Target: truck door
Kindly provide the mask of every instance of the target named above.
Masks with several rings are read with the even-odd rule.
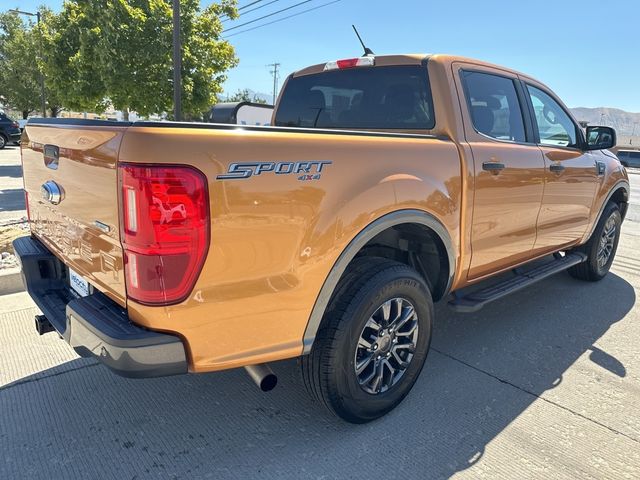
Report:
[[[530,109],[532,110],[534,134],[545,159],[545,189],[538,224],[538,234],[534,249],[540,251],[558,249],[579,239],[584,235],[588,227],[593,203],[599,181],[598,166],[595,159],[597,155],[592,152],[581,151],[582,135],[578,126],[553,94],[540,85],[525,83]]]
[[[536,224],[543,196],[545,165],[542,153],[533,140],[530,117],[522,114],[527,108],[523,88],[516,76],[511,73],[470,64],[455,64],[454,75],[460,83],[459,87],[464,93],[462,108],[465,135],[473,155],[473,164],[470,169],[474,185],[474,194],[471,233],[471,244],[472,256],[468,278],[473,279],[522,262],[531,257],[536,237]]]

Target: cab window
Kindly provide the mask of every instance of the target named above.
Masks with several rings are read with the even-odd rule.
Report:
[[[426,68],[421,66],[383,66],[379,67],[355,68],[336,70],[290,78],[283,92],[275,116],[275,126],[340,129],[426,130],[435,128],[435,119],[431,91]]]
[[[513,79],[491,74],[472,71],[462,71],[461,73],[465,89],[466,98],[473,124],[477,131],[487,136],[501,140],[517,142],[526,142],[524,123],[520,104]]]
[[[530,96],[534,111],[535,121],[537,125],[540,139],[540,144],[549,146],[578,147],[578,138],[577,127],[562,107],[549,95],[543,91],[530,85],[526,85]]]

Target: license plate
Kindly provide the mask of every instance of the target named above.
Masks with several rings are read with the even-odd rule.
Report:
[[[76,272],[70,268],[69,269],[70,285],[73,290],[78,294],[83,297],[88,296],[89,294],[89,285],[88,281],[83,278]]]

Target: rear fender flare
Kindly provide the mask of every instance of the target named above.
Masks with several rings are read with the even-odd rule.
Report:
[[[435,232],[442,242],[447,252],[449,267],[449,275],[446,292],[450,289],[455,271],[455,255],[450,235],[442,223],[433,215],[423,211],[410,209],[397,211],[387,214],[372,222],[354,237],[337,259],[325,281],[316,300],[305,330],[303,340],[303,354],[308,354],[311,350],[317,332],[319,328],[326,308],[340,279],[351,261],[367,242],[383,231],[396,225],[410,223],[415,223],[423,225]]]

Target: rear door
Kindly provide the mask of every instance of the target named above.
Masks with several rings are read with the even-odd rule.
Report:
[[[25,130],[28,138],[23,139],[22,157],[25,189],[27,193],[32,232],[39,239],[72,270],[67,273],[79,294],[90,292],[95,288],[103,292],[123,306],[126,298],[123,270],[123,257],[119,231],[117,172],[117,155],[122,138],[128,124],[109,122],[88,122],[81,124],[64,123],[57,119],[55,124],[28,124]]]
[[[596,161],[597,153],[581,150],[583,141],[581,130],[555,95],[543,86],[527,81],[524,85],[533,119],[534,132],[545,160],[545,189],[538,224],[538,234],[534,249],[542,251],[557,249],[576,241],[584,235],[589,224],[592,207],[600,178]]]
[[[473,153],[473,169],[474,195],[471,231],[472,255],[469,278],[473,279],[519,263],[530,258],[536,237],[536,223],[543,195],[544,179],[544,160],[540,150],[533,141],[528,115],[523,115],[524,98],[520,83],[515,75],[501,70],[470,64],[454,63],[454,75],[460,91],[465,92],[461,97],[466,139]]]

